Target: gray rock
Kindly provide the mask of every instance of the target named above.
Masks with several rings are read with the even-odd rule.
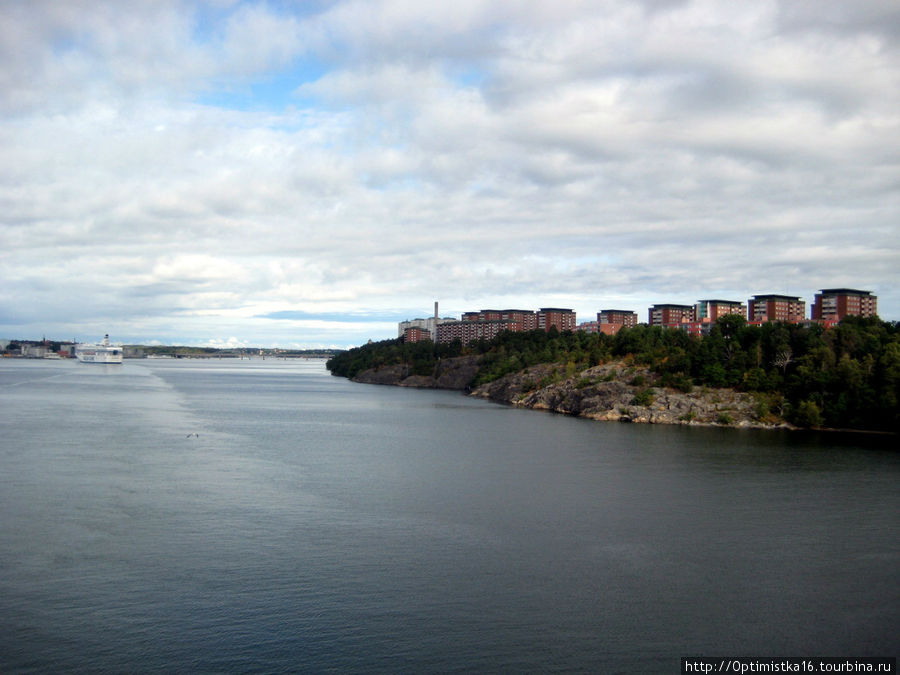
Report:
[[[713,425],[761,428],[784,427],[789,426],[781,420],[774,423],[757,419],[756,402],[752,395],[728,389],[695,388],[690,394],[659,386],[659,376],[645,368],[635,367],[623,362],[616,362],[592,368],[565,379],[560,365],[546,365],[509,375],[475,389],[471,395],[521,407],[546,410],[598,420],[661,424]],[[538,381],[544,386],[535,386]]]

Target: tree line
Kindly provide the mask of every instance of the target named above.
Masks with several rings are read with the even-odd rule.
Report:
[[[704,337],[691,336],[682,330],[643,325],[624,328],[614,335],[555,331],[503,332],[495,338],[463,345],[458,341],[444,345],[430,342],[405,343],[400,339],[371,343],[342,353],[327,361],[332,374],[352,377],[364,370],[400,363],[408,365],[412,374],[430,375],[440,359],[464,355],[480,355],[479,369],[471,385],[475,386],[541,363],[562,363],[568,376],[612,360],[628,359],[659,374],[660,384],[687,392],[696,387],[726,387],[755,394],[762,417],[770,413],[802,426],[900,431],[900,326],[874,318],[848,317],[831,329],[815,324],[766,323],[760,326],[750,325],[738,314],[721,318]]]

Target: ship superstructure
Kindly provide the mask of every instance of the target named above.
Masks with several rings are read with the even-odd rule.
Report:
[[[108,333],[100,343],[77,343],[75,352],[78,360],[82,362],[89,363],[122,364],[123,360],[123,350],[121,344],[110,343]]]

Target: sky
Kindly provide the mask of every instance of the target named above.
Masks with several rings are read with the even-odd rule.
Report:
[[[894,0],[593,0],[427,0],[193,1],[3,0],[0,17],[0,339],[119,340],[126,343],[299,348],[346,347],[397,336],[397,321],[431,315],[438,300],[442,317],[485,308],[572,307],[583,322],[607,308],[635,310],[642,321],[653,303],[692,304],[701,299],[741,300],[766,292],[799,296],[810,305],[821,288],[848,287],[875,292],[882,319],[900,320],[900,5]]]

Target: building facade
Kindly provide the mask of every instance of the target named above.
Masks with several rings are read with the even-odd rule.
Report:
[[[745,304],[739,301],[735,301],[715,299],[701,300],[695,303],[693,321],[703,323],[714,323],[721,317],[732,314],[737,314],[742,316],[746,316],[747,308]]]
[[[482,339],[489,340],[497,336],[500,332],[508,330],[515,330],[515,326],[511,322],[500,320],[460,320],[462,321],[442,322],[437,326],[437,342],[448,343],[458,339],[464,344]]]
[[[870,291],[842,288],[835,289],[823,289],[815,296],[811,311],[811,319],[822,321],[839,321],[849,315],[868,317],[877,315],[877,298]]]
[[[469,322],[502,321],[511,324],[509,330],[518,331],[525,331],[537,329],[537,316],[535,312],[530,310],[514,309],[505,309],[501,310],[491,309],[483,309],[478,311],[471,311],[463,313],[460,321]]]
[[[621,329],[625,327],[625,325],[620,323],[601,323],[597,321],[591,321],[589,322],[583,322],[577,325],[576,330],[581,332],[594,333],[602,333],[608,335],[614,335]]]
[[[480,339],[490,340],[503,331],[520,332],[538,329],[547,331],[554,326],[560,331],[575,331],[575,313],[572,309],[543,308],[537,312],[519,309],[485,309],[477,311],[470,311],[463,313],[459,321],[444,319],[438,320],[435,331],[436,341],[444,343],[459,339],[465,344]]]
[[[652,326],[676,326],[693,320],[694,307],[690,305],[670,304],[656,304],[649,308],[648,319],[648,323]]]
[[[774,321],[796,323],[805,320],[805,302],[798,297],[773,294],[757,295],[749,299],[747,320],[751,322],[765,322]]]
[[[609,309],[604,309],[597,313],[597,322],[600,324],[612,324],[626,326],[637,326],[637,313],[632,311]]]
[[[412,328],[417,328],[425,330],[432,331],[434,326],[434,319],[417,318],[415,319],[403,321],[398,323],[398,337],[404,337],[407,331]]]
[[[416,326],[411,326],[405,330],[402,337],[404,342],[411,343],[427,340],[432,340],[432,333],[427,329]]]
[[[559,332],[568,331],[574,331],[576,326],[576,317],[575,313],[572,309],[554,308],[541,308],[537,313],[537,328],[548,332],[551,328],[556,327]]]
[[[530,310],[512,309],[501,310],[500,319],[511,322],[517,327],[511,330],[525,331],[536,330],[538,321],[536,312]]]

